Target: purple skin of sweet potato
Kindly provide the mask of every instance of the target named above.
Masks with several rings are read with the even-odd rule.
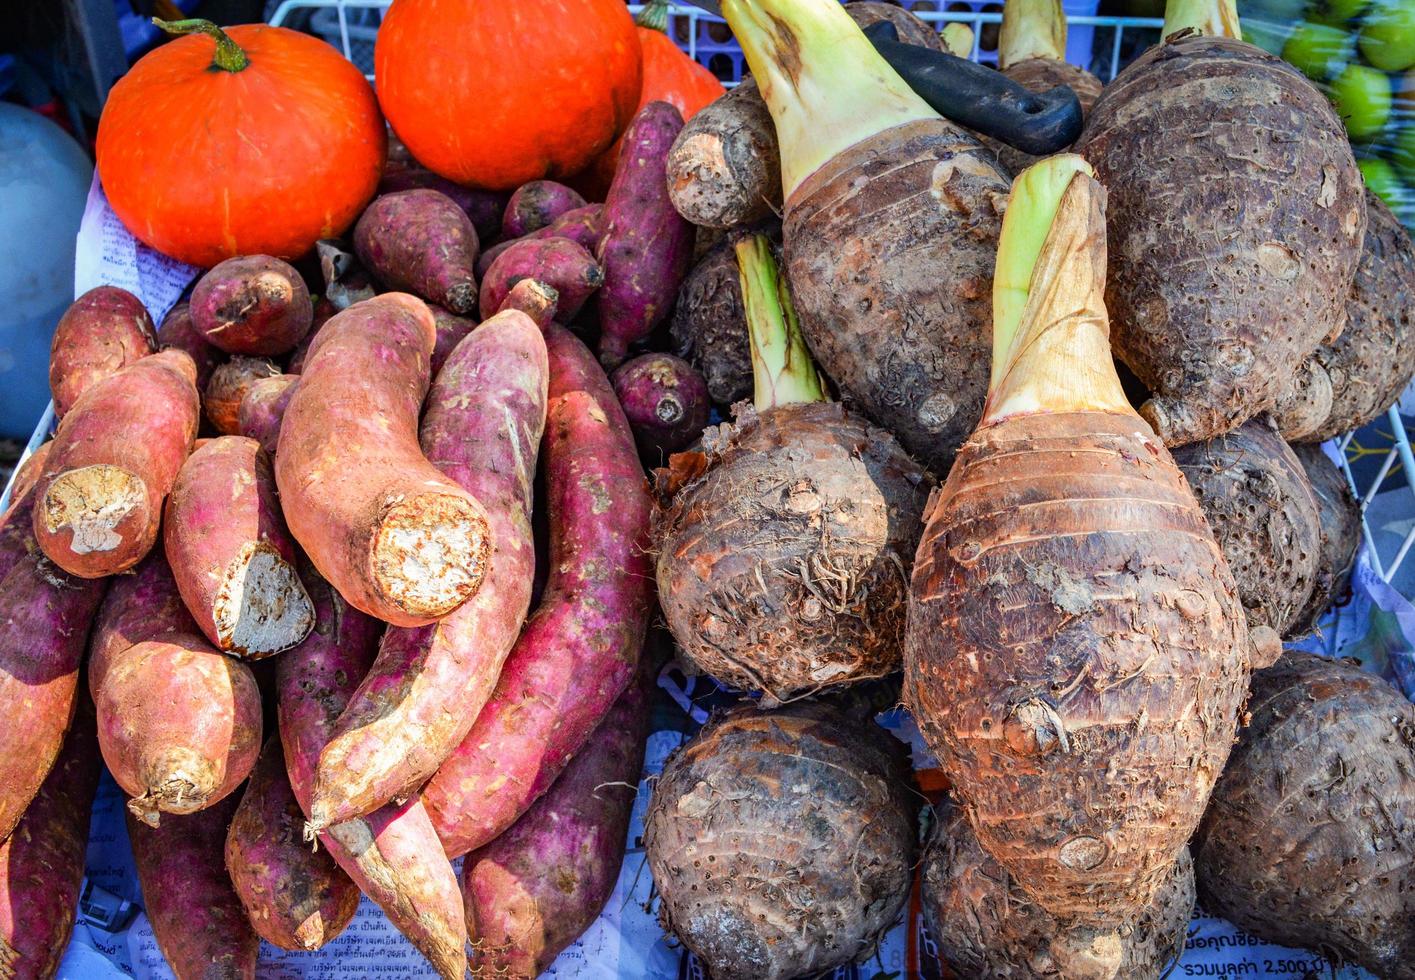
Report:
[[[551,238],[565,238],[575,242],[593,255],[600,236],[600,224],[603,205],[597,203],[578,208],[563,214],[549,225],[520,238],[502,241],[482,252],[477,261],[476,271],[479,279],[485,278],[486,272],[497,257],[509,247],[521,241]]]
[[[293,393],[295,383],[299,380],[298,374],[282,374],[257,380],[248,387],[240,403],[238,411],[238,428],[240,435],[255,439],[267,453],[273,456],[278,442],[280,426],[285,409]]]
[[[205,274],[194,288],[190,302],[190,315],[194,324],[210,344],[228,353],[255,356],[271,356],[283,354],[294,348],[311,329],[313,309],[307,286],[298,272],[286,262],[267,255],[245,255],[224,260]]]
[[[399,805],[392,805],[319,834],[319,840],[337,863],[444,977],[461,979],[466,971],[466,932],[456,878],[443,853],[424,805],[416,798]],[[291,789],[308,817],[317,762],[353,692],[373,662],[383,624],[348,605],[310,566],[299,569],[316,608],[316,627],[303,644],[277,658],[279,727]]]
[[[463,867],[462,887],[469,933],[474,945],[473,970],[492,976],[539,976],[557,956],[592,924],[613,892],[624,857],[627,831],[641,773],[649,710],[648,676],[634,679],[550,789],[500,837],[468,856]]]
[[[598,725],[629,682],[640,659],[653,594],[652,563],[648,543],[651,500],[629,428],[608,381],[591,352],[567,330],[552,324],[546,331],[550,379],[543,467],[551,542],[550,578],[543,596],[502,669],[494,692],[468,733],[422,792],[448,855],[455,858],[494,839],[544,793]]]
[[[0,672],[0,706],[4,706],[8,721],[0,726],[0,840],[11,833],[58,758],[74,711],[80,666],[91,621],[105,593],[106,581],[69,576],[51,563],[36,546],[31,529],[35,492],[31,489],[7,514],[0,532]]]
[[[378,658],[341,716],[330,744],[322,751],[313,809],[315,826],[338,823],[392,799],[404,799],[427,781],[464,737],[495,686],[502,665],[520,633],[528,608],[535,561],[530,519],[536,462],[546,419],[548,373],[546,347],[541,329],[522,312],[508,311],[486,321],[456,348],[429,392],[420,432],[421,451],[443,474],[484,504],[495,545],[479,591],[438,623],[416,628],[390,628],[384,636]]]
[[[499,310],[511,288],[522,279],[533,278],[557,290],[559,315],[566,321],[571,320],[584,304],[604,283],[604,273],[592,254],[577,244],[564,238],[548,238],[515,242],[493,262],[482,283],[480,295],[480,309],[484,320]]]
[[[170,310],[157,329],[156,336],[158,350],[175,349],[183,350],[192,358],[197,370],[196,388],[199,392],[204,391],[213,371],[225,358],[224,353],[206,341],[205,337],[192,320],[189,302],[183,301],[178,303]]]
[[[51,343],[49,381],[57,416],[62,417],[84,391],[96,381],[153,352],[157,346],[151,316],[139,299],[131,293],[118,287],[104,285],[89,290],[70,305],[57,324]]]
[[[599,352],[600,361],[611,368],[621,362],[631,345],[646,338],[669,313],[693,256],[695,228],[676,211],[667,193],[666,158],[684,123],[679,111],[669,103],[654,101],[643,108],[625,131],[619,165],[603,209],[603,233],[596,252],[606,279],[598,297],[601,329]]]
[[[92,706],[85,701],[79,706],[60,755],[14,832],[0,846],[0,965],[6,980],[48,980],[54,976],[72,934],[84,872],[91,811],[100,769]]]
[[[652,459],[684,449],[699,437],[709,418],[711,400],[704,377],[687,362],[670,354],[648,353],[629,360],[614,371],[611,381],[641,451]]]
[[[436,331],[436,342],[431,358],[431,376],[435,379],[452,352],[461,341],[478,326],[477,322],[472,319],[455,315],[439,306],[429,304],[429,308],[434,316]]]
[[[303,340],[291,352],[287,362],[286,373],[293,375],[301,374],[307,352],[325,323],[340,311],[326,298],[322,297],[315,303],[312,327]]]
[[[238,799],[234,794],[211,808],[189,815],[169,817],[154,829],[128,813],[127,825],[145,908],[155,938],[169,967],[179,980],[255,980],[259,941],[233,888],[224,863],[224,845]]]
[[[481,241],[491,241],[501,233],[503,215],[508,199],[508,194],[464,187],[421,167],[386,172],[377,189],[380,196],[415,189],[431,189],[444,194],[460,207],[471,221]]]
[[[316,950],[342,933],[355,913],[359,900],[358,888],[325,849],[312,848],[303,841],[304,815],[291,789],[279,736],[269,739],[247,785],[226,838],[225,861],[233,886],[255,931],[266,941],[286,950]]]
[[[506,207],[502,222],[502,236],[507,239],[516,239],[544,228],[566,213],[586,206],[586,201],[579,193],[569,187],[551,180],[534,180],[523,185],[513,193]]]
[[[205,441],[184,463],[166,503],[163,522],[164,549],[182,597],[201,631],[219,650],[241,659],[259,659],[286,650],[304,640],[313,624],[313,610],[295,569],[297,549],[281,515],[270,458],[253,437],[225,436]]]
[[[467,216],[449,197],[434,190],[409,190],[379,197],[367,208],[354,228],[354,245],[359,258],[370,272],[389,289],[405,290],[460,315],[476,309],[477,287],[475,269],[479,246],[478,234]]]

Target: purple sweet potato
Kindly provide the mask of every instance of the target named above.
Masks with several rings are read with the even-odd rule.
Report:
[[[278,442],[280,427],[284,412],[293,394],[295,384],[299,379],[299,374],[279,374],[258,379],[247,388],[238,408],[237,423],[240,435],[255,439],[265,451],[273,456]]]
[[[184,601],[202,633],[220,650],[242,659],[258,659],[291,648],[303,640],[313,625],[313,608],[295,570],[296,548],[282,518],[269,457],[254,438],[225,436],[208,441],[191,455],[181,469],[167,501],[164,516],[164,551]]]
[[[476,328],[477,322],[470,318],[458,316],[436,305],[428,305],[434,316],[436,335],[435,345],[430,360],[430,371],[432,378],[436,378],[451,353],[460,342],[464,338]]]
[[[313,309],[307,286],[297,270],[283,260],[265,255],[243,255],[224,260],[207,272],[196,284],[190,300],[190,315],[194,324],[210,344],[228,353],[255,356],[271,356],[283,354],[294,348],[311,329]]]
[[[7,588],[0,600],[4,627],[0,639],[0,702],[16,720],[0,728],[0,841],[13,830],[56,760],[73,716],[87,630],[105,591],[106,582],[68,576],[47,560],[35,545],[28,525],[33,493],[21,498],[0,523],[0,584]]]
[[[644,676],[632,682],[554,784],[501,836],[468,856],[463,868],[462,885],[469,935],[474,945],[473,968],[493,976],[538,977],[562,951],[592,924],[613,892],[625,853],[627,831],[641,773],[648,719],[649,677]]]
[[[503,213],[509,197],[506,193],[467,188],[421,167],[416,166],[386,173],[378,186],[379,196],[415,189],[430,189],[444,194],[460,207],[471,221],[481,241],[491,241],[501,232]]]
[[[49,980],[54,977],[73,931],[84,872],[91,810],[100,770],[92,707],[86,700],[78,709],[57,761],[14,831],[0,845],[0,974],[8,980]]]
[[[321,239],[315,244],[324,285],[323,298],[337,311],[364,300],[372,298],[377,292],[373,279],[346,243],[337,239]]]
[[[532,278],[526,278],[515,284],[508,293],[497,312],[515,310],[524,313],[533,320],[543,332],[554,320],[558,309],[558,292],[553,288]]]
[[[90,290],[74,301],[59,320],[52,339],[49,369],[49,382],[57,416],[62,418],[82,394],[97,382],[156,350],[156,340],[150,315],[139,299],[131,293],[118,287],[103,285]]]
[[[259,380],[278,376],[281,372],[273,361],[261,358],[238,355],[215,367],[203,391],[202,402],[206,416],[218,432],[225,435],[239,434],[239,408],[246,394]]]
[[[52,439],[43,443],[18,465],[12,479],[10,504],[0,521],[7,519],[9,515],[38,481],[53,444]]]
[[[417,440],[419,414],[429,385],[430,357],[437,341],[433,315],[423,302],[407,294],[389,292],[338,313],[322,329],[307,353],[304,372],[285,411],[275,459],[276,478],[288,527],[319,570],[356,607],[393,625],[420,626],[441,619],[472,596],[481,587],[493,541],[483,506],[425,458]]]
[[[670,354],[648,353],[631,359],[615,370],[611,378],[615,391],[641,451],[654,458],[683,449],[697,439],[708,422],[711,402],[704,377],[687,362]]]
[[[479,246],[478,235],[469,218],[451,199],[435,190],[409,190],[377,198],[362,215],[354,229],[354,246],[361,261],[387,288],[408,291],[461,315],[475,310],[477,291],[475,267]]]
[[[97,711],[100,749],[115,780],[130,797],[129,812],[156,827],[162,814],[187,814],[210,807],[231,794],[250,773],[260,749],[262,734],[261,696],[248,666],[218,652],[202,637],[183,604],[172,573],[162,554],[155,552],[132,574],[115,580],[95,622],[88,667],[88,681]]]
[[[320,757],[312,807],[312,825],[318,829],[376,809],[392,799],[404,799],[429,779],[464,737],[493,688],[528,611],[535,559],[530,523],[535,466],[546,417],[547,355],[541,329],[523,314],[508,311],[486,321],[456,348],[430,391],[421,430],[421,450],[442,473],[485,504],[495,545],[480,591],[439,623],[414,629],[392,628],[385,633],[377,660],[348,704]]]
[[[482,282],[480,296],[480,310],[484,320],[499,310],[509,290],[522,279],[533,278],[557,290],[560,316],[567,321],[573,318],[583,305],[605,282],[604,272],[592,254],[574,242],[560,237],[514,243],[493,262]]]
[[[196,387],[199,392],[204,391],[213,371],[225,358],[224,353],[210,344],[192,320],[189,302],[182,301],[173,306],[157,328],[156,339],[159,350],[176,349],[184,351],[192,358],[197,370]]]
[[[182,351],[170,350],[145,357],[87,389],[62,420],[36,487],[32,523],[36,542],[55,564],[72,574],[92,579],[121,572],[140,562],[157,540],[162,504],[194,442],[199,412],[193,361]]]
[[[454,857],[486,844],[513,823],[544,792],[589,737],[630,680],[642,650],[653,590],[652,564],[647,548],[651,502],[626,419],[592,353],[567,330],[553,325],[546,330],[550,377],[543,475],[547,496],[551,546],[551,575],[544,596],[503,667],[494,692],[461,742],[424,789],[423,795],[448,855]]]
[[[595,254],[604,269],[605,283],[599,297],[601,332],[599,354],[601,361],[611,367],[622,361],[630,345],[643,339],[667,316],[691,261],[694,245],[694,228],[676,211],[667,193],[666,158],[684,122],[678,110],[668,103],[655,101],[645,106],[631,123],[624,136],[620,162],[603,210],[603,233]]]
[[[200,813],[170,818],[154,828],[128,814],[128,831],[143,896],[145,910],[158,945],[177,980],[255,980],[259,943],[224,866],[223,848],[238,799],[232,797]]]
[[[512,194],[503,214],[502,235],[507,239],[516,239],[544,228],[566,213],[586,206],[586,201],[579,193],[569,187],[551,180],[534,180],[523,185]]]
[[[518,242],[551,238],[564,238],[575,242],[593,254],[600,237],[603,204],[590,204],[564,213],[549,225],[519,238],[499,242],[482,252],[477,261],[476,272],[479,279],[484,278],[493,261],[505,250]]]
[[[318,836],[335,861],[446,979],[461,980],[466,971],[466,930],[455,876],[441,849],[423,804],[415,799],[336,826]],[[351,695],[373,661],[382,625],[346,603],[330,585],[305,566],[300,569],[316,608],[317,626],[303,644],[277,659],[279,726],[292,791],[308,817],[317,761]]]
[[[279,736],[267,741],[231,823],[225,845],[225,864],[233,885],[250,922],[261,938],[285,950],[316,950],[342,933],[356,912],[360,891],[326,850],[312,849],[303,839],[304,815],[291,789]]]

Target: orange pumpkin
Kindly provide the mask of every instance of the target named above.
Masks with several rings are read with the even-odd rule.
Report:
[[[685,121],[701,109],[726,93],[725,87],[709,70],[686,55],[666,34],[668,5],[666,0],[654,0],[644,7],[636,21],[643,62],[643,80],[636,112],[652,101],[666,101],[678,108]],[[578,182],[589,197],[602,200],[614,176],[622,143],[622,133],[607,151],[599,156]]]
[[[148,53],[113,88],[101,115],[96,144],[97,168],[111,207],[137,238],[171,257],[208,267],[234,255],[260,253],[291,260],[308,251],[319,238],[339,235],[349,227],[375,193],[386,154],[387,134],[372,89],[357,68],[324,41],[295,31],[263,25],[244,25],[222,30],[203,20],[160,25],[173,32],[190,33]]]
[[[634,26],[622,0],[394,0],[380,27],[374,56],[378,97],[392,127],[420,163],[450,180],[491,190],[509,190],[533,179],[562,178],[582,169],[611,143],[632,117],[641,85],[641,57]]]

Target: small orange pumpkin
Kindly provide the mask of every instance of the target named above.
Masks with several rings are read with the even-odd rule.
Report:
[[[420,163],[448,179],[489,190],[509,190],[533,179],[560,178],[578,172],[606,148],[632,118],[640,90],[641,57],[634,25],[622,0],[394,0],[380,27],[375,52],[377,95],[392,127]]]
[[[319,238],[341,235],[376,192],[386,153],[387,134],[372,90],[358,69],[322,40],[295,31],[263,25],[234,26],[225,31],[205,20],[156,23],[173,33],[190,33],[148,53],[113,88],[100,118],[96,148],[98,172],[111,207],[137,238],[169,256],[206,268],[235,255],[259,253],[292,260],[308,251]]]

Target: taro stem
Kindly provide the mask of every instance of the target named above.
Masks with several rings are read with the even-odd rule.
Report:
[[[1242,32],[1234,0],[1167,0],[1162,37],[1167,38],[1180,31],[1191,30],[1206,36],[1241,39]]]
[[[754,405],[759,412],[782,405],[828,401],[821,377],[803,340],[785,276],[780,271],[765,235],[745,236],[735,245],[749,336],[754,379]]]
[[[1038,59],[1064,62],[1067,33],[1067,25],[1060,0],[1008,0],[1004,6],[998,48],[998,66],[1003,70],[1027,60]]]

